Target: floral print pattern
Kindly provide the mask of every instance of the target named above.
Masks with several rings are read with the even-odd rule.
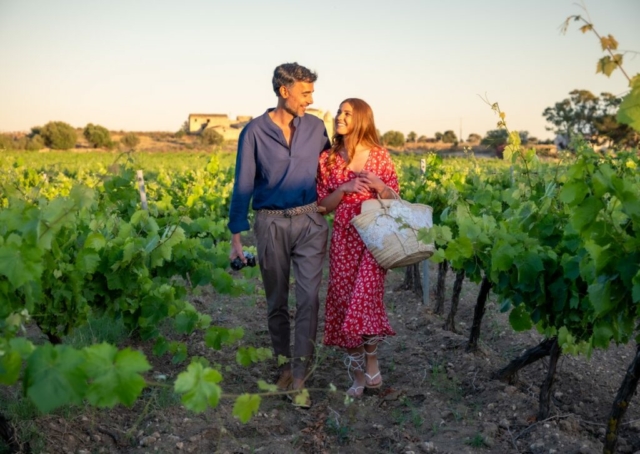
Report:
[[[350,222],[352,218],[360,214],[362,201],[378,197],[373,190],[366,195],[353,193],[345,194],[335,211],[329,258],[330,269],[325,318],[324,344],[346,348],[355,348],[363,344],[363,336],[390,336],[395,334],[389,323],[383,300],[386,270],[379,266]],[[346,168],[345,161],[338,155],[332,169],[327,169],[328,151],[321,153],[318,172],[318,199],[321,200],[343,184],[355,178],[357,174]],[[388,186],[398,193],[399,187],[394,165],[387,150],[383,148],[373,148],[363,168],[374,173]]]

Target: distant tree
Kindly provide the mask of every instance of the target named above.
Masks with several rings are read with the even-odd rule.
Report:
[[[405,139],[404,134],[398,131],[388,131],[382,135],[381,140],[384,146],[398,147],[403,147],[405,143]]]
[[[211,128],[207,128],[201,133],[200,138],[201,142],[206,145],[221,146],[224,141],[224,137],[218,132]]]
[[[490,147],[497,148],[503,146],[507,144],[508,134],[507,130],[503,129],[496,129],[487,132],[485,137],[481,140],[480,144]],[[528,131],[519,131],[520,140],[522,144],[528,144]]]
[[[569,93],[570,97],[544,110],[543,115],[547,121],[554,126],[546,128],[560,135],[565,135],[569,141],[574,137],[580,135],[594,143],[632,147],[637,145],[639,140],[638,134],[627,125],[618,123],[616,117],[622,99],[609,93],[602,93],[599,97],[586,90],[574,90]]]
[[[83,135],[85,138],[93,148],[108,147],[112,141],[111,140],[110,132],[102,126],[90,123],[85,126],[83,131]]]
[[[437,142],[441,142],[443,139],[443,134],[440,132],[436,132],[435,134],[435,138]]]
[[[479,134],[475,133],[470,133],[467,139],[467,142],[472,143],[480,143],[480,142],[482,138]]]
[[[125,147],[129,149],[134,149],[138,146],[140,142],[140,138],[134,133],[130,132],[123,135],[119,142]]]
[[[413,142],[415,143],[417,138],[417,134],[413,131],[411,131],[407,136],[406,141],[409,142]]]
[[[428,142],[426,141],[428,140],[427,137],[425,135],[421,135],[417,140],[417,142],[422,143]]]
[[[54,121],[46,124],[40,131],[43,140],[46,146],[52,149],[64,150],[74,148],[77,140],[77,134],[75,129],[67,123],[58,121]]]
[[[537,137],[529,137],[527,143],[533,145],[538,144],[539,141]]]
[[[442,136],[442,142],[447,143],[457,143],[458,141],[457,137],[454,131],[450,130],[446,130]]]

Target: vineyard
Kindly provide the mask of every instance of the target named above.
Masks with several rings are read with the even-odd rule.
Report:
[[[417,267],[389,273],[386,304],[398,336],[382,347],[386,388],[357,402],[345,401],[346,376],[338,351],[320,348],[309,389],[316,404],[308,413],[293,408],[273,386],[275,368],[266,331],[264,295],[256,268],[228,269],[229,235],[226,224],[233,179],[234,154],[4,153],[0,159],[0,422],[4,452],[407,452],[597,452],[631,452],[640,449],[640,427],[624,413],[640,415],[632,400],[640,373],[640,351],[634,348],[640,298],[640,160],[635,152],[601,155],[582,142],[572,154],[546,162],[519,146],[517,133],[512,133],[504,160],[395,155],[403,199],[434,207],[434,228],[419,235],[439,247],[430,264],[433,285],[430,304],[423,306]]]

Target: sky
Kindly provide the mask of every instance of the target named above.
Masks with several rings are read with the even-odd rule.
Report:
[[[584,0],[583,4],[568,0],[395,0],[391,1],[197,0],[55,0],[0,0],[0,132],[23,131],[50,121],[63,121],[80,128],[91,122],[115,130],[144,131],[177,131],[191,112],[257,116],[277,103],[270,82],[276,65],[295,61],[318,73],[312,107],[334,113],[342,100],[349,97],[362,98],[372,106],[377,127],[382,133],[393,130],[431,137],[448,129],[465,138],[471,133],[483,134],[496,127],[497,117],[483,99],[499,103],[511,130],[525,130],[539,139],[554,137],[542,115],[544,109],[568,97],[571,90],[578,89],[622,95],[628,90],[628,82],[618,70],[609,78],[595,72],[597,61],[604,55],[594,34],[582,34],[574,21],[565,35],[559,29],[568,15],[583,14],[585,5],[598,33],[615,36],[621,50],[640,52],[640,0]],[[629,74],[640,73],[640,53],[625,53],[624,67]]]

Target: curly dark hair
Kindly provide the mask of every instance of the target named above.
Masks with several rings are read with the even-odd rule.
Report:
[[[303,66],[302,66],[295,62],[291,63],[284,63],[275,68],[272,81],[273,89],[277,96],[280,97],[279,90],[281,86],[289,87],[297,81],[303,82],[314,83],[317,79],[317,74]]]

